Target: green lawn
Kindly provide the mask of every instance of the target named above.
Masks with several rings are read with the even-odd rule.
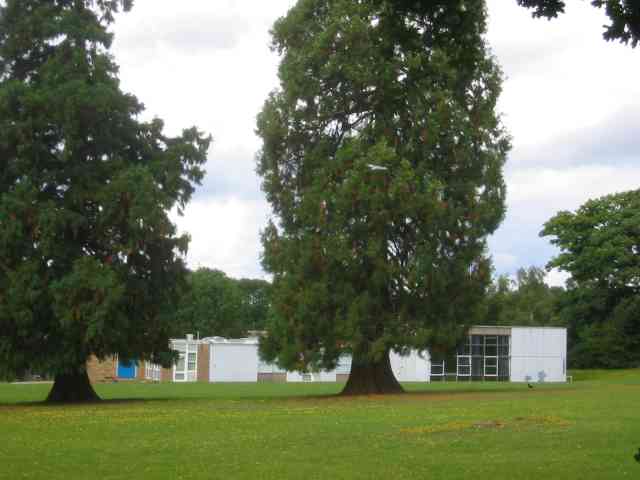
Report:
[[[128,384],[98,385],[98,393],[108,401],[95,405],[49,407],[38,403],[45,397],[48,385],[0,385],[0,479],[176,479],[183,478],[266,479],[426,478],[447,479],[640,479],[640,465],[632,457],[640,446],[640,370],[619,372],[574,372],[574,384],[536,386],[533,390],[518,384],[455,384],[407,385],[411,393],[399,396],[346,399],[333,396],[340,387],[334,384]]]

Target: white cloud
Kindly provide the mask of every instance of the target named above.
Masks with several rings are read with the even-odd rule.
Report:
[[[545,282],[550,286],[554,286],[563,287],[566,285],[566,281],[570,278],[569,274],[563,271],[556,269],[551,269],[547,274],[545,278]]]
[[[549,168],[517,170],[507,177],[509,210],[514,216],[520,214],[526,221],[535,218],[547,218],[561,210],[574,210],[589,199],[637,188],[640,184],[640,165],[617,166],[589,165],[555,169]]]
[[[517,6],[516,2],[506,2],[502,0],[491,0],[489,4],[491,17],[489,39],[507,77],[499,108],[505,112],[505,121],[514,138],[515,147],[540,144],[560,135],[580,130],[595,125],[630,101],[637,104],[640,97],[640,64],[637,60],[637,50],[617,43],[605,42],[602,38],[603,25],[608,20],[601,9],[595,9],[587,2],[568,2],[567,13],[554,20],[532,19],[528,10]]]
[[[190,268],[209,267],[220,269],[233,277],[244,277],[261,278],[265,276],[260,267],[260,245],[259,232],[266,223],[269,213],[268,205],[263,201],[248,202],[237,198],[228,198],[221,200],[215,199],[204,202],[194,201],[187,208],[183,217],[173,215],[173,219],[181,233],[189,233],[192,237],[187,258]]]
[[[640,164],[623,166],[588,165],[559,168],[519,169],[507,176],[508,196],[508,207],[507,216],[501,227],[489,240],[490,250],[494,252],[500,252],[500,256],[494,255],[494,264],[498,274],[512,273],[520,267],[536,266],[543,267],[551,257],[560,253],[549,242],[549,238],[540,238],[539,234],[545,222],[561,210],[574,211],[588,200],[609,194],[635,189],[640,185]],[[510,259],[510,263],[503,260]]]
[[[518,258],[514,254],[499,252],[497,252],[492,255],[494,266],[498,271],[508,271],[512,270],[517,266],[517,262]]]

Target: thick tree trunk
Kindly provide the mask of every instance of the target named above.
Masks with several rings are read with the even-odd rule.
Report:
[[[86,370],[82,370],[73,373],[59,374],[55,375],[54,384],[46,400],[47,403],[69,403],[92,402],[101,401],[93,388],[88,377]]]
[[[377,362],[373,362],[357,359],[355,355],[352,361],[351,371],[347,382],[340,395],[359,395],[382,394],[393,394],[404,393],[403,388],[397,380],[392,370],[388,353]]]

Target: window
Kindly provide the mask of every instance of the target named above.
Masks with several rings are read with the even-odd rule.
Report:
[[[496,336],[486,336],[485,339],[485,356],[492,357],[498,356],[497,355],[498,347],[497,349],[498,341],[498,337]]]
[[[510,375],[510,335],[471,335],[458,347],[454,365],[456,365],[454,374],[456,378],[465,377],[472,380],[495,379],[504,380],[508,380]],[[432,379],[434,376],[432,363]]]
[[[484,366],[485,370],[484,375],[486,376],[493,377],[497,376],[497,369],[498,359],[495,357],[485,357],[485,362]]]
[[[187,375],[189,381],[197,381],[197,352],[193,351],[188,352]]]
[[[499,379],[504,380],[509,380],[510,376],[510,337],[506,335],[498,336],[498,354],[499,358],[498,363],[498,375]]]
[[[443,360],[439,361],[432,358],[431,364],[430,379],[432,381],[442,381],[445,376],[445,361]]]
[[[472,355],[475,356],[483,356],[484,354],[484,341],[483,336],[478,335],[474,335],[471,337],[471,341]]]
[[[182,341],[178,341],[173,343],[172,348],[178,352],[178,358],[174,366],[174,381],[178,382],[187,381],[197,381],[197,355],[198,345],[196,342]]]
[[[471,355],[472,346],[471,345],[471,338],[467,336],[464,342],[464,343],[459,346],[458,351],[457,350],[458,355],[464,355],[466,356]]]
[[[185,362],[184,355],[182,352],[179,357],[176,364],[176,370],[183,371],[184,371],[185,367]]]
[[[483,357],[481,356],[473,356],[472,359],[472,376],[476,379],[480,379],[482,378],[484,374]]]
[[[501,356],[509,356],[509,336],[504,336],[504,335],[498,337],[498,355]]]
[[[471,356],[458,356],[457,371],[457,375],[466,377],[471,375]]]

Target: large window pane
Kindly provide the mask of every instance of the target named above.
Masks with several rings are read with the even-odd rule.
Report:
[[[508,357],[501,357],[499,358],[498,367],[498,376],[504,379],[507,380],[510,378],[510,362]]]
[[[497,337],[495,336],[486,336],[485,339],[485,356],[497,356]]]
[[[499,336],[498,339],[498,355],[501,356],[509,356],[509,337],[507,336]]]
[[[497,363],[498,359],[497,358],[485,357],[485,365],[484,363],[485,371],[485,376],[497,376]]]
[[[184,371],[185,369],[185,359],[184,354],[180,354],[176,364],[176,370],[179,371]]]
[[[462,340],[456,349],[456,354],[459,355],[469,355],[470,353],[470,336],[469,338],[468,336],[463,339]]]
[[[482,357],[477,356],[472,358],[472,375],[475,377],[482,377],[484,372],[483,365],[483,357]]]
[[[457,376],[471,376],[471,356],[458,356],[457,361]]]
[[[483,336],[477,335],[473,335],[471,338],[471,354],[475,356],[482,356],[484,353],[484,341]]]
[[[188,371],[192,371],[196,370],[196,353],[191,351],[188,355]]]

